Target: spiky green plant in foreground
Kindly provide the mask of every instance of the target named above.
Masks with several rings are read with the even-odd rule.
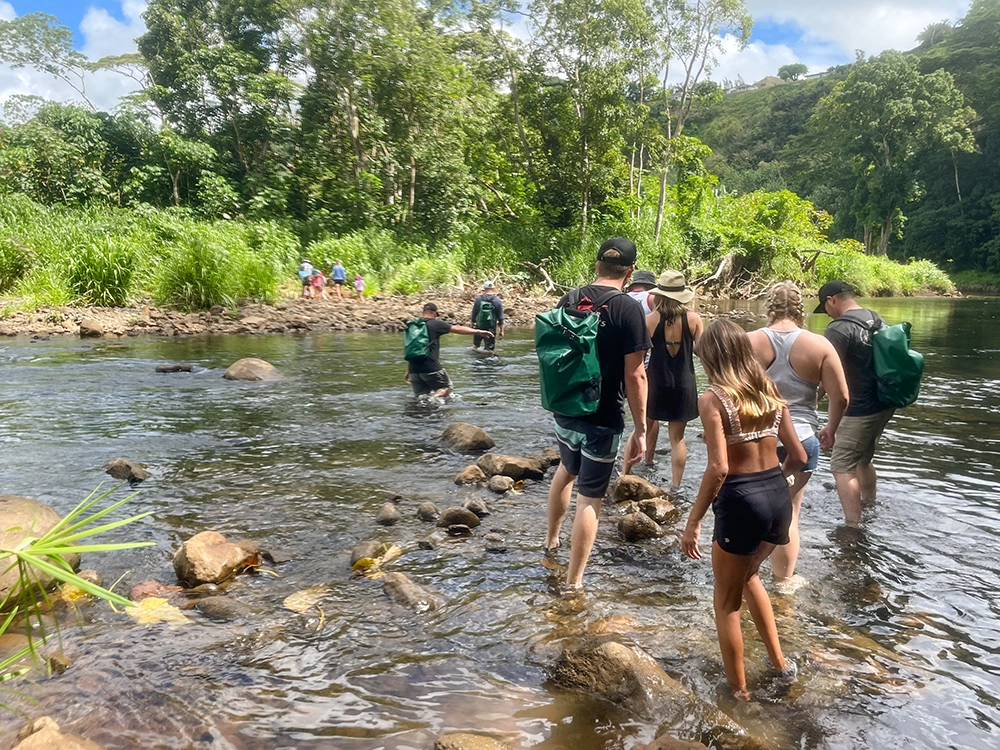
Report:
[[[28,670],[13,668],[26,656],[36,656],[38,647],[47,640],[43,617],[43,606],[52,603],[49,594],[38,583],[37,573],[45,574],[65,584],[69,584],[94,597],[123,606],[132,605],[129,600],[76,574],[65,558],[70,555],[97,552],[105,552],[150,546],[152,542],[86,543],[89,538],[127,525],[150,514],[143,513],[120,520],[104,523],[98,522],[135,497],[134,493],[103,508],[99,507],[118,487],[101,492],[99,486],[48,532],[36,538],[27,535],[15,549],[0,548],[0,565],[4,573],[16,566],[20,583],[0,605],[0,635],[6,633],[20,614],[25,616],[28,646],[0,662],[0,683],[18,676]],[[39,634],[33,635],[32,623],[37,623]]]

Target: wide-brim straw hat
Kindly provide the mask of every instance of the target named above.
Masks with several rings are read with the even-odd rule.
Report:
[[[686,286],[685,278],[681,272],[674,270],[669,270],[662,272],[658,279],[655,287],[649,290],[650,295],[662,296],[673,299],[683,304],[690,302],[695,297],[695,292],[690,288]]]

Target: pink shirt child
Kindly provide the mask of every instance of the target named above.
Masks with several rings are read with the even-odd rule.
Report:
[[[362,292],[365,288],[365,283],[362,278],[361,274],[356,274],[354,283],[354,287],[357,292]]]
[[[314,272],[311,277],[311,283],[314,287],[318,288],[322,288],[326,285],[326,280],[321,272]]]

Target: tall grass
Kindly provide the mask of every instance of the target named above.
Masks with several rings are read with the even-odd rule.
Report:
[[[147,209],[123,211],[100,208],[43,207],[19,195],[0,196],[0,292],[16,297],[17,305],[25,307],[55,306],[73,303],[117,307],[145,299],[194,309],[251,300],[274,302],[280,280],[292,276],[300,250],[294,234],[273,222],[200,221],[185,213]]]

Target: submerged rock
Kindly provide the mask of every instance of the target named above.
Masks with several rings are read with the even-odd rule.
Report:
[[[504,493],[512,489],[516,483],[511,477],[500,475],[494,475],[488,480],[487,487],[489,490],[497,493]]]
[[[388,526],[396,524],[401,518],[400,514],[395,504],[391,502],[387,502],[382,507],[376,520],[378,524]]]
[[[636,501],[665,496],[666,492],[660,488],[644,479],[630,474],[621,476],[612,487],[611,492],[614,503]]]
[[[183,543],[174,555],[173,564],[176,575],[181,582],[194,586],[204,583],[218,583],[251,564],[258,555],[244,543],[229,543],[223,535],[213,531],[206,531],[200,533]]]
[[[442,527],[447,527],[458,524],[466,525],[471,528],[478,527],[481,522],[478,516],[473,512],[466,508],[456,506],[448,508],[442,513],[437,522],[437,526]]]
[[[506,552],[507,546],[505,538],[502,534],[495,532],[490,532],[483,536],[486,551],[493,553],[501,553]]]
[[[452,524],[447,527],[447,533],[451,536],[467,537],[472,535],[472,530],[468,525],[462,524]]]
[[[493,453],[481,456],[476,465],[488,476],[503,475],[515,480],[526,478],[535,479],[540,479],[544,477],[544,471],[540,463],[532,459]]]
[[[246,605],[239,601],[228,596],[217,596],[201,598],[194,606],[209,618],[214,620],[227,621],[245,619],[253,615],[252,610]]]
[[[166,598],[173,594],[178,594],[184,590],[182,587],[173,585],[166,585],[154,580],[149,580],[136,585],[129,591],[128,598],[134,602],[138,602],[146,598]]]
[[[484,451],[495,447],[495,443],[486,431],[481,428],[467,423],[459,422],[450,425],[446,428],[441,436],[442,441],[459,452],[466,453]]]
[[[441,736],[435,741],[434,750],[513,750],[510,745],[497,740],[491,737],[464,732],[459,732]]]
[[[0,495],[0,549],[16,549],[26,537],[37,538],[43,536],[59,523],[61,519],[60,515],[48,505],[29,498],[13,495]],[[8,597],[15,596],[20,590],[21,583],[16,565],[11,569],[11,555],[0,556],[0,606],[4,603]],[[45,589],[50,589],[56,581],[48,574],[36,570],[32,572],[32,582]],[[65,555],[64,558],[75,570],[80,566],[80,555]]]
[[[436,521],[440,515],[440,511],[434,503],[429,501],[421,503],[417,510],[417,517],[422,521]]]
[[[694,741],[687,741],[681,740],[669,735],[663,735],[651,743],[634,748],[634,750],[710,750],[707,746],[700,742]]]
[[[645,513],[631,513],[620,518],[618,524],[619,531],[626,541],[632,542],[655,538],[659,536],[662,530],[656,522]]]
[[[103,750],[102,746],[74,734],[65,734],[61,732],[57,723],[51,717],[45,716],[35,720],[23,728],[16,737],[20,742],[11,750]]]
[[[105,473],[120,481],[127,481],[132,488],[151,476],[149,472],[145,469],[144,465],[120,457],[111,460],[103,465]]]
[[[393,601],[417,612],[422,612],[433,610],[437,607],[437,596],[428,589],[414,582],[405,574],[398,572],[385,573],[383,581],[384,591]]]
[[[375,559],[381,555],[385,546],[382,542],[368,540],[356,544],[352,549],[350,563],[352,567],[361,559]]]
[[[463,503],[464,507],[474,513],[480,519],[490,515],[490,511],[485,501],[477,498],[473,498]]]
[[[281,373],[272,365],[264,360],[257,358],[243,358],[234,363],[225,371],[223,378],[229,380],[252,381],[273,381],[282,379]]]
[[[462,470],[454,479],[454,483],[460,485],[468,485],[481,483],[487,481],[487,476],[480,467],[476,465],[472,465]]]
[[[182,373],[191,373],[193,370],[193,364],[162,364],[155,367],[155,372],[163,374]]]

